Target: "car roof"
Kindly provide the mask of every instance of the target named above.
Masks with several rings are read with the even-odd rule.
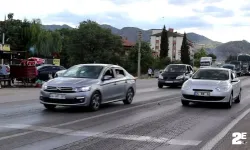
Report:
[[[200,70],[223,70],[230,71],[230,69],[226,68],[221,68],[212,67],[208,68],[200,68]]]
[[[110,64],[101,64],[97,63],[93,63],[91,64],[78,64],[81,66],[97,66],[110,67],[120,67],[122,66]]]
[[[182,65],[189,66],[191,65],[183,64],[168,64],[171,65],[180,65],[181,66]]]

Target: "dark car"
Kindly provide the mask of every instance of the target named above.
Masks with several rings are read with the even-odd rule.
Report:
[[[158,87],[161,88],[164,86],[180,86],[193,75],[193,69],[190,65],[182,64],[169,64],[159,76],[158,81]]]
[[[56,73],[57,72],[61,70],[65,70],[65,68],[61,66],[52,65],[48,64],[44,65],[42,65],[37,67],[38,73],[38,77],[36,77],[40,80],[46,81],[50,79],[49,75],[52,75],[50,76],[54,77]]]

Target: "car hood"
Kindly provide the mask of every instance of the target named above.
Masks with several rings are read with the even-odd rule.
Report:
[[[164,77],[176,77],[182,75],[184,75],[184,72],[163,72],[161,75]]]
[[[210,80],[204,80],[194,79],[190,79],[186,82],[189,82],[187,83],[193,87],[194,90],[194,88],[201,89],[210,89],[215,88],[221,85],[227,85],[228,83],[228,81],[224,81]]]
[[[73,78],[63,77],[59,77],[48,81],[47,84],[47,86],[64,87],[78,87],[89,86],[93,84],[97,84],[99,81],[98,79],[94,79],[80,78]]]

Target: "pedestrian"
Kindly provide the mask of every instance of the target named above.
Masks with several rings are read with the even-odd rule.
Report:
[[[152,69],[150,67],[148,70],[148,77],[150,78],[152,75]]]

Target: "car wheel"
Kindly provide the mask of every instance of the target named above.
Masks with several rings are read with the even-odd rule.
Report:
[[[129,88],[126,95],[126,99],[124,100],[123,101],[124,104],[131,104],[133,100],[134,94],[134,92],[132,88]]]
[[[158,88],[163,88],[163,85],[159,83],[158,84]]]
[[[187,101],[181,100],[183,101],[181,101],[183,106],[189,106],[189,103],[191,102]]]
[[[233,96],[232,93],[229,99],[229,102],[226,103],[226,108],[231,108],[232,106]]]
[[[57,105],[44,104],[44,107],[49,110],[54,110],[56,106]]]
[[[236,100],[235,99],[235,103],[240,103],[241,99],[241,89],[239,93],[239,94]]]
[[[91,99],[89,107],[91,111],[95,111],[99,110],[101,103],[101,95],[97,90],[96,93],[95,91],[91,97]]]

